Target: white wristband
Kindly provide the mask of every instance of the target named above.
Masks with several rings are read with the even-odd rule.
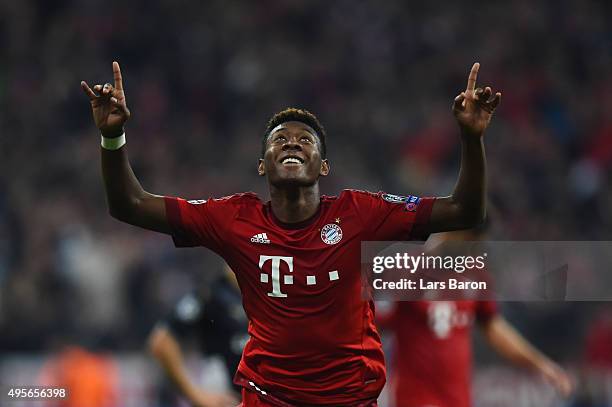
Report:
[[[107,150],[116,150],[120,148],[127,143],[126,142],[125,131],[121,136],[112,138],[104,137],[102,134],[101,139],[101,147]]]

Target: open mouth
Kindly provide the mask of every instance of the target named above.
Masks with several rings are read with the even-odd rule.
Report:
[[[304,160],[298,157],[293,156],[289,156],[282,159],[281,162],[284,165],[300,165],[304,163]]]

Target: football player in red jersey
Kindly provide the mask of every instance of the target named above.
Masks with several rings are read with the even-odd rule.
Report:
[[[83,81],[81,87],[90,100],[95,123],[102,133],[101,150],[102,172],[110,214],[121,221],[148,229],[172,235],[176,246],[204,246],[221,255],[236,273],[249,323],[250,339],[245,348],[234,381],[243,388],[243,405],[301,406],[313,405],[374,406],[385,381],[384,361],[380,339],[373,321],[373,302],[361,298],[360,241],[420,239],[432,232],[469,228],[482,221],[485,214],[486,171],[482,136],[501,97],[489,87],[475,88],[479,64],[474,64],[469,75],[467,88],[454,99],[453,110],[461,131],[462,157],[459,178],[452,195],[435,199],[346,190],[337,197],[320,196],[318,179],[331,171],[326,156],[325,131],[315,116],[305,110],[288,109],[273,116],[264,134],[262,154],[257,171],[268,180],[271,200],[265,203],[253,193],[242,193],[219,199],[188,200],[151,194],[143,189],[131,169],[125,145],[124,124],[130,117],[118,62],[113,62],[114,84],[89,86]]]
[[[469,407],[473,405],[471,397],[472,359],[472,328],[476,322],[487,341],[495,351],[517,366],[521,366],[541,375],[557,389],[562,396],[569,396],[574,386],[567,373],[559,366],[532,346],[497,310],[497,302],[490,300],[460,300],[456,301],[405,301],[392,303],[389,308],[379,306],[376,318],[378,326],[392,334],[394,338],[392,364],[394,371],[390,383],[396,407]],[[430,250],[446,241],[477,241],[483,238],[484,227],[437,234],[428,241]]]

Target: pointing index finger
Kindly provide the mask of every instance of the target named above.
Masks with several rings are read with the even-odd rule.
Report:
[[[474,63],[471,69],[468,79],[467,85],[466,92],[473,94],[474,91],[477,78],[478,72],[480,65],[477,61],[476,63]]]
[[[123,90],[122,77],[120,68],[118,62],[114,61],[112,65],[113,67],[114,84],[115,89],[122,91]]]

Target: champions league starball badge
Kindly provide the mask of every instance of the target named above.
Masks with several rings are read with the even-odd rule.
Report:
[[[413,195],[403,196],[386,193],[382,195],[382,199],[388,202],[398,204],[405,204],[405,210],[411,212],[416,211],[418,203],[419,203],[420,199],[419,197]]]
[[[326,224],[321,231],[321,238],[323,242],[329,245],[337,244],[342,238],[343,234],[342,230],[340,226],[336,224]]]
[[[396,203],[398,204],[406,202],[407,198],[409,197],[386,193],[382,195],[382,199],[388,202],[392,203]]]

